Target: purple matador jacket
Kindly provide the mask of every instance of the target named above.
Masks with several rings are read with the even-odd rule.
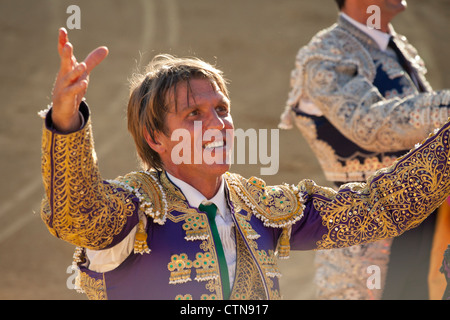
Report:
[[[75,133],[61,134],[52,129],[49,110],[45,121],[42,144],[42,172],[46,194],[42,203],[41,216],[51,234],[77,246],[75,260],[79,268],[79,284],[90,299],[223,299],[219,266],[215,246],[206,215],[189,205],[181,191],[170,181],[164,171],[134,172],[110,181],[103,180],[99,173],[94,147],[88,106],[83,102],[80,109],[86,120],[85,126]],[[235,226],[237,259],[235,279],[230,299],[280,299],[278,258],[288,258],[290,250],[301,250],[339,248],[397,236],[419,224],[447,198],[450,190],[449,143],[450,128],[448,123],[390,166],[380,170],[368,179],[367,183],[351,183],[343,185],[338,191],[316,185],[312,180],[303,180],[295,185],[268,186],[259,178],[246,179],[237,174],[225,173],[228,202]],[[123,263],[111,271],[100,273],[90,270],[84,253],[86,249],[101,250],[113,247],[126,237],[137,226],[134,250]]]

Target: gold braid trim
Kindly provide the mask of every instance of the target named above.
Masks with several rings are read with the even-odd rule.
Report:
[[[331,189],[317,186],[312,181],[306,180],[299,184],[299,189],[308,194],[313,202],[314,208],[319,211],[322,217],[323,224],[329,231],[317,244],[319,249],[324,249],[350,246],[362,243],[375,241],[400,235],[407,230],[417,226],[446,199],[450,192],[449,169],[449,122],[443,128],[423,144],[400,159],[392,166],[379,171],[369,179],[367,184],[361,183],[352,183],[342,186],[337,193]]]
[[[91,125],[89,120],[85,127],[79,131],[65,135],[52,132],[44,126],[42,141],[42,172],[46,196],[42,204],[41,216],[52,234],[75,245],[95,250],[104,248],[113,241],[114,237],[119,234],[127,222],[127,218],[135,212],[135,205],[131,200],[131,194],[122,190],[118,190],[117,186],[103,182],[100,176],[97,164],[97,160],[93,144]]]
[[[78,281],[80,282],[80,286],[83,290],[83,291],[87,296],[89,300],[107,300],[107,295],[106,284],[104,279],[96,279],[92,278],[87,274],[83,272],[80,272]]]
[[[238,254],[237,257],[236,273],[235,282],[230,297],[231,300],[257,300],[268,299],[264,283],[258,270],[256,263],[247,247],[246,248],[245,242],[239,232],[236,232],[236,242]]]
[[[263,180],[253,177],[246,179],[239,175],[226,172],[228,173],[225,176],[227,182],[233,199],[238,200],[248,213],[250,212],[263,221],[266,226],[274,227],[278,228],[289,227],[302,218],[304,208],[302,196],[297,187],[288,185],[267,186]]]
[[[293,185],[289,185],[267,186],[265,182],[259,178],[253,177],[246,179],[239,175],[226,172],[225,177],[229,187],[231,197],[238,211],[242,208],[246,210],[249,215],[253,214],[267,226],[275,228],[282,228],[282,232],[278,243],[277,254],[279,258],[284,259],[289,258],[290,252],[290,227],[303,217],[304,203],[303,195],[297,187]],[[248,239],[254,239],[259,237],[253,230],[246,227],[247,224],[242,219],[238,219]]]

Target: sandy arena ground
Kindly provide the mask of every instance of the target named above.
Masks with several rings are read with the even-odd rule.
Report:
[[[217,64],[231,81],[230,86],[233,116],[236,128],[275,129],[289,89],[289,77],[297,51],[319,30],[335,23],[337,11],[333,0],[232,0],[222,1],[200,0],[140,0],[130,1],[108,0],[85,1],[47,0],[1,0],[0,5],[0,95],[3,105],[0,120],[0,169],[2,178],[0,184],[0,299],[86,299],[68,288],[72,274],[66,272],[72,261],[73,246],[51,236],[39,218],[39,206],[43,191],[40,173],[40,144],[42,121],[36,114],[51,101],[50,93],[59,62],[56,46],[58,28],[66,25],[68,5],[77,4],[81,10],[81,30],[69,30],[69,36],[75,47],[75,53],[80,61],[97,45],[107,45],[111,54],[92,74],[87,99],[92,109],[96,147],[103,177],[110,179],[138,168],[132,140],[126,129],[125,114],[127,99],[127,79],[139,65],[145,64],[157,53],[169,53],[180,56],[196,56]],[[409,9],[394,20],[397,32],[405,34],[418,49],[427,63],[430,80],[435,89],[450,87],[450,51],[449,30],[450,0],[408,0]],[[262,176],[269,184],[294,183],[304,178],[311,178],[320,184],[326,184],[317,162],[297,130],[279,132],[279,170],[277,175]],[[290,260],[280,262],[284,275],[281,280],[285,299],[314,299],[313,272],[313,252],[293,252]],[[235,165],[232,170],[245,176],[260,175],[260,165]]]

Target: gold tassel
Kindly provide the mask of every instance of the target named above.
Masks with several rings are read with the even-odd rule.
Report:
[[[281,259],[285,259],[289,258],[290,252],[290,227],[284,227],[283,230],[279,240],[278,249],[278,257]]]
[[[143,220],[140,220],[138,226],[138,227],[135,238],[134,249],[134,253],[138,253],[142,254],[146,253],[150,253],[150,249],[148,248],[147,241],[147,233],[146,233],[144,224]]]

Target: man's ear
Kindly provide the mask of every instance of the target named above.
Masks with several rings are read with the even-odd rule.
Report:
[[[155,133],[155,138],[152,138],[152,137],[147,130],[147,129],[144,128],[143,130],[143,134],[145,139],[147,143],[153,150],[159,154],[161,154],[165,151],[165,147],[163,143],[161,143],[159,137],[160,135],[157,133]]]

